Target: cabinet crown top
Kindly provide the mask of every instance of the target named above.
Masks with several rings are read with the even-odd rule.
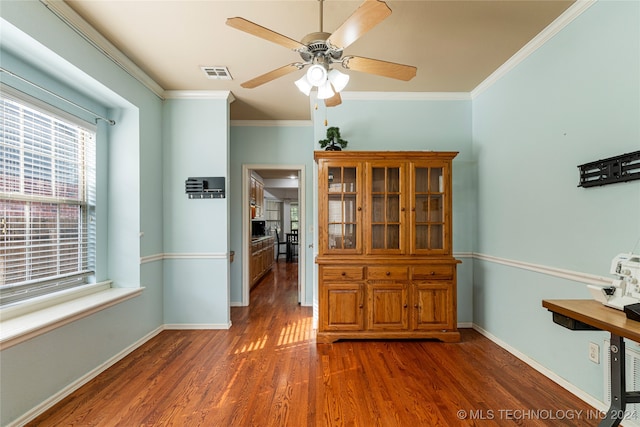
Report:
[[[450,160],[456,157],[459,152],[453,151],[449,152],[441,151],[314,151],[314,160],[325,159],[352,159],[357,158],[361,160],[365,159],[370,160],[402,159],[409,160],[414,158],[433,159],[441,159]]]

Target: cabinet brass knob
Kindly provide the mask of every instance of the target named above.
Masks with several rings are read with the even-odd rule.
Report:
[[[405,210],[404,206],[403,208],[402,206],[401,211],[404,212]]]
[[[363,308],[363,304],[360,304],[359,307],[361,310]]]
[[[390,275],[390,271],[387,271],[386,274],[386,276],[389,276]]]
[[[435,271],[431,271],[430,273],[431,275],[435,275]]]
[[[414,306],[414,308],[416,308],[417,310],[418,306],[418,305],[417,302]]]
[[[343,276],[346,276],[346,272],[342,271],[344,272],[341,272],[342,277]]]
[[[363,209],[360,207],[358,207],[357,210],[360,211]]]
[[[405,303],[403,307],[406,308],[409,306]]]

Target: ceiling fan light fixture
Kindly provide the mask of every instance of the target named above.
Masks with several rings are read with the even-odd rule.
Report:
[[[326,83],[327,79],[327,71],[324,66],[318,64],[314,64],[308,69],[306,74],[306,78],[311,85],[320,87],[322,85]]]
[[[318,99],[327,99],[333,97],[335,94],[332,88],[331,82],[327,80],[325,83],[320,86],[318,86]]]
[[[295,81],[295,84],[301,92],[308,96],[309,96],[311,91],[313,87],[309,82],[305,74],[301,78]]]
[[[337,70],[338,69],[332,69],[328,74],[328,79],[331,83],[333,85],[333,89],[337,92],[341,92],[345,88],[349,81],[350,76]]]

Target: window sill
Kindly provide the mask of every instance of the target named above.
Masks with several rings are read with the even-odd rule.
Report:
[[[67,324],[137,296],[141,294],[144,288],[111,288],[111,282],[102,282],[50,296],[36,299],[16,306],[0,309],[0,351]]]

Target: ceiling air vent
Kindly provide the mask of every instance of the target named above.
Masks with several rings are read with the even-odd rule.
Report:
[[[227,67],[215,66],[209,66],[205,67],[200,67],[203,71],[208,79],[232,80],[232,78]]]

